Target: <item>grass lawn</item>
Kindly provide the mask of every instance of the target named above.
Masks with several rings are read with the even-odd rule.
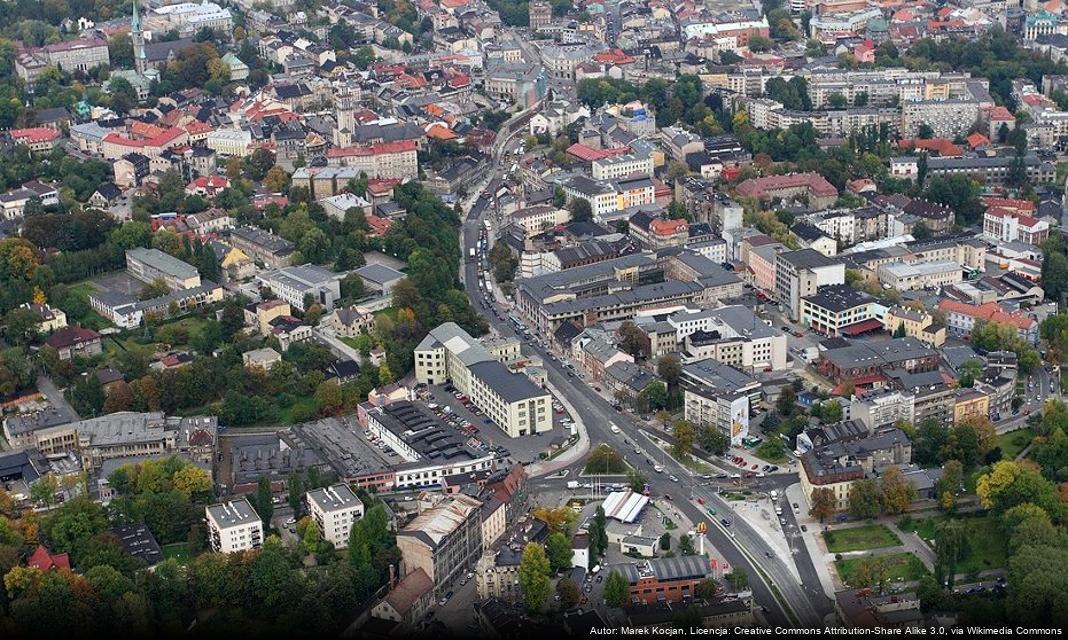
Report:
[[[900,539],[884,525],[873,524],[863,526],[832,530],[823,532],[823,536],[831,553],[841,553],[902,545]]]
[[[956,568],[957,573],[971,573],[1004,567],[1006,563],[1006,544],[1001,530],[995,517],[987,515],[963,517],[968,536],[968,546],[966,554],[958,564]],[[911,521],[903,530],[914,531],[929,544],[933,545],[936,523],[946,520],[946,515],[937,517]]]
[[[1007,460],[1013,460],[1031,441],[1035,435],[1034,431],[1030,427],[1010,432],[998,436],[998,444],[1002,453],[1002,459]]]
[[[68,315],[68,325],[80,324],[83,326],[97,330],[112,326],[110,322],[92,310],[89,304],[89,296],[93,293],[99,290],[98,286],[87,280],[66,286],[69,294],[81,298],[85,304],[85,313],[78,316]]]
[[[769,441],[765,441],[759,445],[756,449],[752,451],[755,456],[771,464],[783,464],[787,462],[783,447],[781,443],[773,443]],[[772,435],[771,438],[778,438],[778,435]]]
[[[834,562],[840,578],[851,587],[858,588],[872,585],[859,584],[858,581],[863,573],[865,565],[876,562],[886,562],[888,566],[886,577],[888,581],[915,581],[923,577],[927,572],[922,562],[912,554],[906,553],[900,553],[881,556],[845,559]]]
[[[170,543],[172,544],[163,545],[161,550],[165,559],[175,558],[179,563],[184,564],[191,559],[188,550],[188,543]]]

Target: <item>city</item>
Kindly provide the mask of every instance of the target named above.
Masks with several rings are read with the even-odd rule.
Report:
[[[1060,2],[792,0],[702,2],[647,0],[204,0],[54,0],[0,5],[0,318],[0,627],[5,637],[73,636],[522,637],[544,634],[866,633],[1063,632],[1068,540],[1068,7]]]

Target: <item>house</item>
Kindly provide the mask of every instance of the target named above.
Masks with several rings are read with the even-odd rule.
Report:
[[[57,350],[60,360],[68,361],[76,357],[92,357],[102,353],[101,336],[93,330],[78,326],[60,329],[47,338],[45,344]]]
[[[346,548],[352,526],[364,515],[364,507],[362,501],[354,494],[347,484],[340,483],[328,487],[306,492],[305,499],[309,513],[317,524],[324,540],[328,541],[338,549]]]
[[[362,334],[369,333],[375,328],[375,318],[373,313],[361,311],[357,306],[351,306],[336,309],[331,313],[322,319],[320,325],[333,330],[338,337],[355,337]]]
[[[146,525],[140,523],[113,528],[111,532],[119,541],[120,546],[127,555],[144,561],[147,566],[152,566],[161,562],[164,558],[160,545]]]
[[[40,333],[47,333],[67,327],[67,318],[65,313],[60,309],[52,307],[47,304],[23,303],[20,308],[28,310],[36,316],[38,320],[36,326],[36,330]]]
[[[90,204],[99,208],[106,208],[115,204],[122,195],[121,191],[113,182],[107,182],[99,185],[89,200]]]
[[[247,368],[253,368],[265,371],[269,371],[274,364],[282,360],[281,354],[270,347],[248,351],[242,354],[243,365]]]
[[[433,595],[434,584],[424,570],[417,569],[404,576],[382,600],[375,604],[371,611],[371,617],[386,620],[408,625],[413,625],[424,618],[425,614],[430,610],[434,603]]]
[[[45,571],[64,569],[69,571],[71,567],[68,553],[58,554],[52,554],[45,545],[39,545],[27,561],[27,567]]]

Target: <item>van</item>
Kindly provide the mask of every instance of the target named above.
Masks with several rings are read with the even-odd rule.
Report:
[[[568,481],[567,484],[567,488],[571,490],[577,489],[580,487],[580,483],[577,481]]]

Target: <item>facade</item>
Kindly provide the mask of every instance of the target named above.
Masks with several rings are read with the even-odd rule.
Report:
[[[290,266],[260,274],[257,279],[262,285],[268,288],[281,299],[287,302],[293,307],[302,311],[306,310],[306,298],[310,296],[313,304],[318,304],[328,311],[332,310],[336,301],[340,299],[340,280],[345,276],[309,263],[301,266]]]
[[[213,551],[220,553],[230,553],[250,550],[261,546],[264,539],[263,525],[260,517],[245,498],[205,507],[209,543]]]
[[[45,340],[45,344],[56,349],[60,360],[68,361],[76,357],[88,358],[102,353],[101,337],[93,330],[78,326],[61,328],[55,332]]]
[[[972,418],[987,418],[990,412],[989,407],[989,398],[987,394],[977,389],[958,389],[955,395],[953,410],[953,424],[958,425]]]
[[[662,601],[679,602],[695,598],[696,585],[710,575],[711,571],[707,558],[701,556],[687,556],[681,557],[646,560],[611,566],[607,569],[618,571],[627,579],[629,587],[630,602],[651,605]]]
[[[460,576],[474,567],[483,550],[481,534],[480,501],[462,494],[437,496],[426,506],[420,505],[420,513],[402,529],[397,532],[396,543],[401,552],[406,573],[422,570],[434,585],[435,595],[439,595],[452,588]]]
[[[802,298],[801,303],[800,321],[802,325],[822,334],[835,337],[868,331],[882,328],[882,318],[885,313],[885,308],[869,294],[845,285],[832,285],[820,288],[816,294]]]
[[[1038,330],[1038,323],[1032,318],[1019,312],[1010,313],[1005,311],[996,302],[990,302],[979,305],[974,305],[949,299],[943,299],[939,301],[938,307],[945,315],[948,334],[955,336],[965,336],[970,335],[977,322],[982,321],[1009,325],[1015,327],[1020,337],[1032,344],[1037,344],[1039,335]]]
[[[40,73],[50,66],[57,67],[67,72],[80,71],[84,72],[101,65],[108,65],[110,61],[107,41],[101,38],[88,38],[57,43],[34,49],[25,49],[15,55],[15,71],[22,80],[29,84],[35,83]]]
[[[510,372],[493,353],[454,323],[445,323],[430,332],[415,349],[415,373],[417,382],[434,385],[450,381],[496,424],[512,438],[544,432],[552,428],[551,398],[549,393],[536,385],[523,375]]]
[[[1016,241],[1039,246],[1049,237],[1050,226],[1048,221],[1038,219],[1032,216],[1019,212],[991,206],[984,214],[983,227],[983,234],[992,239],[1004,242],[1012,242]]]
[[[318,525],[323,539],[330,542],[338,549],[346,548],[352,526],[363,517],[364,509],[363,503],[352,491],[347,484],[341,483],[307,492],[305,498],[309,513]]]
[[[963,269],[959,263],[951,261],[940,261],[914,264],[898,263],[883,265],[878,268],[879,281],[890,288],[900,291],[919,289],[939,288],[961,282],[964,278]]]
[[[915,400],[913,395],[909,393],[890,389],[882,389],[869,392],[852,398],[849,414],[851,419],[860,421],[872,432],[878,429],[895,425],[900,421],[913,422],[915,415]]]
[[[940,347],[945,343],[946,335],[946,327],[934,322],[934,318],[928,312],[910,308],[897,306],[888,310],[885,315],[884,324],[885,330],[889,333],[894,334],[898,332],[899,328],[903,327],[904,335],[908,337],[913,337],[932,347]]]
[[[521,557],[521,553],[512,551],[509,547],[505,546],[495,553],[488,548],[479,561],[476,568],[476,590],[480,600],[495,598],[512,602],[518,601],[521,595],[518,577],[518,570]]]
[[[252,227],[240,227],[231,231],[229,239],[230,244],[255,260],[273,269],[278,269],[290,265],[295,247],[294,243],[267,231]]]
[[[418,178],[417,144],[412,140],[400,140],[393,142],[387,142],[373,145],[332,148],[327,151],[326,157],[329,165],[353,168],[365,173],[371,178],[384,178],[413,179]]]
[[[748,179],[738,184],[736,189],[738,194],[743,197],[754,197],[760,199],[769,199],[773,198],[786,199],[802,196],[808,198],[809,206],[815,209],[831,208],[838,196],[837,189],[818,173],[799,173]]]
[[[785,307],[792,320],[800,319],[802,298],[816,294],[820,286],[845,284],[845,265],[812,249],[804,249],[798,251],[784,252],[776,255],[775,277],[776,281],[775,293],[779,303]]]
[[[695,311],[681,311],[667,317],[666,322],[677,328],[676,340],[684,344],[694,345],[694,341],[685,342],[700,331],[709,338],[710,346],[702,351],[686,349],[690,361],[710,359],[747,371],[779,371],[787,368],[787,338],[781,331],[769,326],[746,307],[739,305],[732,305],[716,309]]]
[[[133,277],[145,283],[151,283],[158,279],[163,280],[171,291],[190,289],[201,286],[200,276],[196,268],[163,252],[156,249],[138,248],[126,250],[127,272]]]

